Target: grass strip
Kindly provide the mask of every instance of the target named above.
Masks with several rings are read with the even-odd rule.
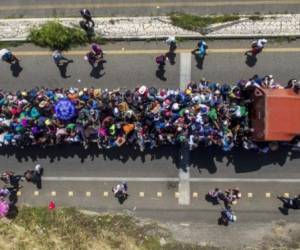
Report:
[[[241,18],[237,15],[228,15],[208,16],[199,16],[182,13],[174,13],[170,15],[171,20],[173,25],[180,27],[187,30],[198,31],[207,27],[210,25],[218,23],[222,23],[227,22],[239,20]]]

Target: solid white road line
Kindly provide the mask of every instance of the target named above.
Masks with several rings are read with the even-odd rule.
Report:
[[[43,177],[43,181],[56,181],[58,182],[63,181],[88,182],[86,181],[105,182],[116,182],[120,181],[137,182],[177,182],[181,179],[177,177],[178,178],[144,177],[71,177],[63,176],[59,177],[51,176]],[[221,182],[225,183],[232,182],[258,183],[275,183],[273,182],[280,183],[300,183],[300,179],[296,178],[288,178],[284,179],[284,178],[280,179],[276,178],[272,179],[273,178],[189,178],[188,180],[191,182],[201,182],[205,183],[214,182]]]
[[[190,175],[190,168],[188,167],[189,157],[190,152],[185,148],[183,146],[180,151],[180,158],[179,181],[178,190],[180,194],[178,201],[179,205],[189,205],[190,203],[190,181],[189,183]],[[189,84],[191,80],[191,53],[189,52],[187,53],[180,53],[180,89],[183,90],[186,88],[187,84]]]
[[[186,86],[191,80],[191,54],[190,52],[188,53],[180,53],[180,89],[184,90]]]

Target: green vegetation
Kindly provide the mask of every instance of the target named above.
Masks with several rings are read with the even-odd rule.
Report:
[[[211,24],[228,22],[233,21],[239,20],[239,16],[237,15],[228,15],[208,16],[199,16],[181,13],[175,13],[170,15],[171,20],[173,25],[180,27],[184,29],[198,31],[201,29],[205,28]]]
[[[24,44],[25,43],[27,42],[19,41],[0,41],[0,49],[3,48],[7,48],[16,47]]]
[[[264,18],[261,16],[257,15],[253,15],[249,17],[250,20],[255,21],[262,21]]]
[[[12,220],[1,220],[0,225],[0,249],[4,250],[19,249],[25,250],[38,249],[48,250],[59,249],[74,249],[78,250],[91,249],[108,250],[113,249],[140,250],[172,250],[213,249],[209,248],[186,244],[176,242],[167,230],[153,223],[149,223],[138,221],[132,217],[125,215],[114,215],[106,214],[98,215],[81,212],[73,208],[65,208],[49,211],[48,208],[38,208],[22,207],[19,212],[16,218]]]
[[[82,29],[74,27],[74,28],[64,26],[58,21],[50,21],[41,26],[31,29],[28,39],[30,41],[38,46],[47,47],[54,49],[66,50],[74,46],[84,45],[88,42],[93,42],[102,38],[97,37],[91,37],[93,38],[88,37],[86,33]]]

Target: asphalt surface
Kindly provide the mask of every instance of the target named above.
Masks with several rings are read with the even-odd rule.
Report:
[[[205,201],[205,193],[216,186],[223,188],[239,186],[244,196],[234,208],[239,217],[239,223],[266,222],[283,218],[289,221],[299,221],[298,211],[291,211],[289,216],[284,215],[277,209],[282,203],[275,197],[284,193],[295,195],[299,193],[299,183],[291,183],[290,180],[300,179],[299,162],[300,152],[289,153],[284,147],[277,152],[266,155],[257,155],[256,153],[237,150],[227,154],[212,148],[201,148],[191,152],[188,164],[191,178],[204,178],[208,181],[204,183],[198,181],[190,183],[191,203],[185,206],[178,204],[178,171],[182,166],[179,149],[175,147],[163,147],[150,152],[141,153],[133,148],[126,147],[105,151],[92,146],[87,151],[77,144],[43,149],[34,147],[22,149],[0,148],[0,169],[11,169],[21,173],[39,163],[44,167],[45,179],[42,190],[35,194],[36,188],[30,184],[25,184],[18,202],[33,205],[47,205],[50,200],[55,200],[58,206],[71,206],[98,211],[121,211],[143,217],[148,217],[164,221],[190,222],[194,221],[215,224],[221,208],[214,206]],[[116,43],[104,46],[106,62],[99,78],[90,75],[91,67],[83,59],[83,55],[72,55],[72,50],[68,56],[75,61],[67,67],[68,78],[62,78],[50,55],[35,55],[41,50],[29,45],[13,48],[17,55],[20,54],[22,70],[17,77],[12,75],[8,65],[2,63],[0,67],[0,83],[2,89],[15,90],[37,86],[58,87],[81,86],[94,86],[105,88],[127,87],[132,88],[140,83],[160,87],[178,88],[180,76],[180,52],[177,53],[175,65],[167,64],[165,75],[168,80],[164,81],[156,77],[155,54],[147,53],[150,48],[163,51],[167,48],[161,41],[156,43]],[[275,79],[284,82],[291,78],[300,78],[298,67],[299,61],[299,51],[288,51],[288,48],[300,48],[299,42],[285,43],[271,43],[267,46],[274,52],[262,52],[253,68],[247,65],[242,51],[246,50],[251,41],[208,41],[209,49],[203,65],[203,69],[199,69],[192,57],[191,79],[196,80],[202,77],[222,82],[234,82],[242,78],[249,78],[255,73],[264,74],[273,74]],[[121,206],[112,195],[111,189],[116,183],[115,176],[125,180],[129,178],[129,199]],[[59,181],[56,177],[110,177],[111,181],[95,181],[87,179],[86,181]],[[281,183],[269,182],[238,182],[243,178],[251,178],[282,179]],[[181,42],[178,49],[193,49],[195,42]],[[236,178],[237,181],[230,183],[226,182],[226,178]],[[150,178],[146,183],[133,178]],[[31,55],[21,56],[25,51],[32,51]],[[134,50],[145,50],[144,52],[129,54]],[[125,55],[121,54],[122,48],[129,53]],[[231,52],[238,47],[242,52]],[[151,178],[162,178],[158,181],[151,181]],[[221,52],[212,51],[223,48]],[[219,177],[219,181],[210,179]],[[248,193],[252,193],[253,197],[248,197]],[[271,197],[266,197],[266,193],[270,193]],[[54,177],[51,182],[47,177]],[[81,51],[89,49],[81,47]],[[164,178],[172,178],[171,182]],[[69,196],[69,192],[73,192],[73,196]]]
[[[208,191],[216,187],[224,189],[239,186],[242,193],[242,197],[232,208],[237,215],[240,223],[253,223],[284,219],[288,221],[300,222],[298,211],[289,210],[287,215],[279,210],[283,203],[276,196],[281,196],[288,191],[290,196],[295,195],[299,183],[282,185],[283,184],[265,183],[258,186],[247,183],[224,183],[220,182],[202,183],[192,183],[191,188],[191,203],[187,206],[178,205],[178,198],[176,194],[178,186],[178,182],[128,182],[129,190],[129,198],[121,205],[114,196],[111,190],[118,182],[114,181],[108,182],[74,182],[44,181],[42,190],[37,192],[35,187],[31,184],[24,183],[25,187],[21,191],[18,202],[27,204],[44,206],[48,204],[51,200],[55,201],[57,207],[70,206],[74,206],[82,209],[100,212],[124,212],[141,217],[146,217],[163,221],[175,221],[179,223],[203,222],[215,225],[224,204],[214,205],[206,200],[206,195]],[[252,193],[252,197],[248,197],[248,193]],[[270,194],[270,198],[266,196],[266,193]]]
[[[84,55],[88,48],[82,48],[79,55],[72,55],[72,50],[67,57],[73,60],[74,62],[59,70],[54,63],[50,55],[43,55],[39,56],[34,54],[37,48],[29,46],[23,46],[16,48],[12,48],[16,53],[17,57],[23,51],[34,51],[26,56],[20,55],[20,67],[16,67],[1,63],[0,71],[2,87],[11,90],[27,88],[38,86],[58,87],[63,86],[92,86],[106,88],[128,87],[132,88],[138,84],[144,84],[158,87],[175,88],[179,87],[180,73],[179,67],[180,63],[180,53],[175,53],[174,64],[166,63],[165,72],[158,71],[155,61],[155,57],[162,53],[167,52],[167,46],[161,41],[151,43],[140,42],[122,43],[117,43],[110,45],[103,46],[104,52],[108,53],[104,58],[108,61],[96,69],[94,69],[83,59]],[[257,56],[257,61],[248,60],[244,53],[248,48],[251,41],[232,41],[228,42],[218,41],[216,42],[208,41],[209,48],[205,60],[201,63],[197,62],[192,54],[191,57],[192,62],[191,77],[192,81],[203,77],[220,82],[226,82],[233,83],[241,79],[248,79],[256,73],[262,75],[269,74],[273,74],[275,79],[284,83],[293,78],[300,78],[300,74],[297,68],[299,61],[299,52],[291,51],[283,51],[265,52]],[[300,43],[297,41],[291,43],[269,44],[267,48],[300,48]],[[178,49],[194,49],[196,41],[192,42],[183,42],[179,44]],[[210,53],[209,49],[224,49],[219,53]],[[124,54],[122,48],[126,51],[131,51],[140,50],[138,54],[134,53]],[[149,49],[158,51],[151,53],[146,53]],[[241,50],[238,52],[230,51],[237,48]],[[109,51],[117,52],[109,55]]]
[[[23,0],[2,0],[0,8],[0,15],[5,18],[20,17],[42,17],[65,16],[78,16],[80,8],[87,8],[91,10],[94,16],[138,16],[165,15],[174,12],[183,12],[195,14],[230,14],[234,13],[245,14],[251,14],[264,13],[268,14],[275,13],[299,13],[300,7],[300,1],[296,0],[288,0],[284,1],[274,0],[269,1],[259,0],[236,0],[232,1],[212,0],[194,0],[184,1],[180,0],[166,1],[128,0],[125,1],[121,0],[99,1],[93,0],[88,1],[76,0],[53,1],[47,0],[40,1],[38,0],[27,0],[25,4]]]

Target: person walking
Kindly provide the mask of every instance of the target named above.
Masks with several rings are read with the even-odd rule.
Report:
[[[97,67],[99,63],[104,63],[107,61],[103,59],[104,55],[104,54],[102,49],[100,45],[95,43],[94,42],[91,46],[91,50],[88,52],[84,58],[87,61],[94,67]]]
[[[289,209],[300,209],[300,195],[298,195],[298,196],[286,198],[286,197],[279,196],[277,197],[281,202],[282,200],[283,204],[284,208]]]
[[[267,43],[267,39],[259,39],[255,41],[253,41],[251,45],[252,49],[245,52],[245,55],[249,55],[249,53],[254,57],[256,57],[256,55],[262,52],[264,48]]]
[[[34,169],[35,170],[27,170],[24,174],[24,176],[27,182],[31,182],[36,185],[38,189],[41,189],[42,185],[42,181],[43,169],[40,164],[37,164]]]
[[[168,46],[169,46],[169,52],[173,52],[175,51],[177,47],[176,42],[176,38],[174,36],[170,36],[165,40],[167,41],[165,41]]]
[[[54,50],[52,54],[52,57],[54,62],[58,67],[61,66],[62,66],[67,63],[73,62],[73,60],[71,60],[65,57],[64,56],[60,50]]]
[[[92,18],[92,16],[89,10],[87,9],[81,9],[80,12],[81,15],[84,20],[84,23],[81,24],[83,24],[83,28],[86,30],[90,28],[94,28],[95,24]]]
[[[121,204],[128,198],[128,192],[127,194],[128,188],[128,186],[126,182],[121,182],[123,183],[119,184],[112,188],[112,192],[113,192],[115,197],[118,199]]]
[[[17,63],[19,62],[19,59],[9,50],[5,48],[4,48],[0,50],[0,54],[1,60],[6,62],[10,64]]]
[[[197,44],[197,48],[196,49],[192,51],[192,53],[197,55],[200,59],[204,59],[204,58],[206,54],[207,47],[208,47],[205,41],[204,40],[200,40]]]

